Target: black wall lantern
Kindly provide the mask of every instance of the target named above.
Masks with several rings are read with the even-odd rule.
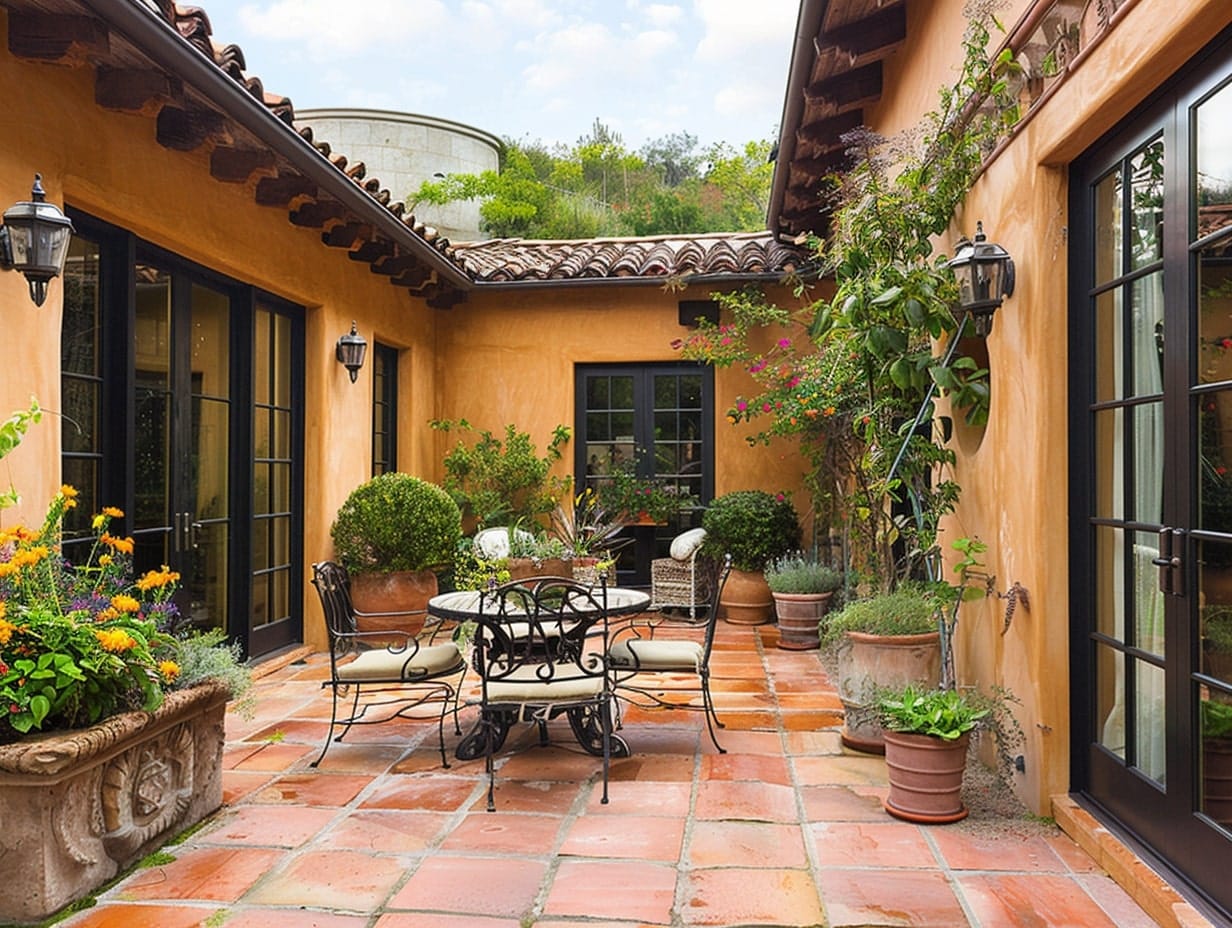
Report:
[[[985,336],[991,331],[993,315],[1004,299],[1013,294],[1015,281],[1014,262],[1006,250],[998,244],[987,242],[981,222],[977,222],[977,229],[974,241],[963,238],[958,242],[955,255],[948,263],[954,272],[959,286],[959,310],[971,317],[977,335]]]
[[[336,359],[347,368],[352,383],[356,382],[359,371],[363,365],[366,353],[367,343],[365,339],[357,333],[356,323],[353,321],[350,332],[340,337],[336,344]]]
[[[56,205],[45,202],[45,192],[41,183],[41,175],[36,173],[32,190],[32,200],[18,202],[3,213],[3,225],[0,229],[0,268],[19,271],[27,278],[31,298],[38,307],[46,300],[48,282],[63,272],[73,227],[72,223]]]

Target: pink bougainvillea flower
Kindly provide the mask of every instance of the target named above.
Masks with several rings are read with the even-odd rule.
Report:
[[[785,337],[778,340],[778,347],[783,348],[787,348],[791,346],[791,340]]]
[[[736,404],[737,410],[741,412],[746,412],[748,404],[744,399],[739,399]]]

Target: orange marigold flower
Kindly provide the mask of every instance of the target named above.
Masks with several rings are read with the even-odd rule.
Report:
[[[135,582],[138,590],[147,591],[163,587],[178,582],[180,578],[180,573],[170,570],[167,565],[162,565],[161,570],[149,570]]]
[[[17,626],[6,619],[0,617],[0,645],[7,644],[10,640],[13,632],[17,630]]]
[[[112,620],[119,617],[120,613],[113,607],[109,606],[99,612],[95,617],[95,622],[104,622]]]
[[[181,671],[179,666],[176,662],[169,660],[164,660],[159,663],[158,670],[164,681],[168,683],[174,682],[178,677]]]
[[[18,566],[11,561],[0,563],[0,579],[9,577],[18,572]]]
[[[113,607],[120,612],[125,613],[135,613],[139,611],[141,606],[140,601],[130,595],[121,593],[112,597],[110,602]]]
[[[132,554],[134,547],[134,542],[131,537],[123,538],[118,538],[105,532],[100,538],[100,542],[110,547],[117,552],[125,554]]]
[[[31,548],[15,552],[9,563],[18,568],[32,566],[36,565],[49,554],[47,546],[37,546]]]
[[[115,507],[109,506],[103,508],[102,513],[104,515],[113,518],[122,518],[124,514],[123,511]]]
[[[138,643],[128,632],[122,629],[101,629],[95,631],[95,636],[104,650],[114,653],[122,653],[135,647]]]
[[[77,497],[78,493],[77,489],[70,485],[66,484],[61,486],[59,493],[66,499],[74,499]]]

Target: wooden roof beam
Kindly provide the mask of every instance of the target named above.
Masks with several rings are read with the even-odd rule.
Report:
[[[276,161],[273,153],[267,149],[254,149],[231,146],[218,146],[210,154],[210,174],[217,180],[228,183],[245,183],[258,171],[272,177],[276,172]]]
[[[93,57],[102,57],[110,51],[109,30],[106,24],[92,16],[11,10],[8,13],[8,48],[13,55],[25,59],[73,64],[85,64]]]
[[[95,73],[95,101],[98,105],[108,109],[154,116],[163,106],[181,101],[183,96],[183,84],[178,78],[154,69],[113,68],[100,66]]]
[[[876,62],[859,69],[809,85],[804,91],[808,106],[812,106],[819,117],[831,117],[875,103],[880,99],[882,91],[882,75],[880,62]]]
[[[817,56],[812,70],[812,82],[816,82],[841,73],[851,71],[888,57],[903,44],[906,38],[907,24],[905,7],[897,6],[885,9],[870,18],[823,35],[818,40]]]

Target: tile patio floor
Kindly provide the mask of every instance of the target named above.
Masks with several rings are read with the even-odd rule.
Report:
[[[700,713],[627,710],[623,730],[634,756],[613,762],[610,805],[599,804],[599,762],[573,745],[566,725],[553,724],[553,745],[541,749],[528,728],[499,757],[497,813],[487,814],[482,760],[439,767],[434,723],[404,722],[358,729],[331,749],[319,770],[310,769],[326,731],[330,701],[319,687],[326,665],[318,655],[259,679],[256,718],[228,715],[223,808],[183,843],[166,849],[176,860],[136,871],[100,895],[97,906],[60,923],[68,928],[178,928],[199,925],[232,928],[582,928],[665,926],[1067,926],[1133,928],[1157,924],[1066,835],[1038,824],[998,829],[976,822],[926,828],[892,819],[880,807],[886,788],[884,759],[844,751],[840,743],[841,710],[815,652],[790,652],[774,648],[775,628],[721,625],[712,666],[727,755],[713,751]]]

